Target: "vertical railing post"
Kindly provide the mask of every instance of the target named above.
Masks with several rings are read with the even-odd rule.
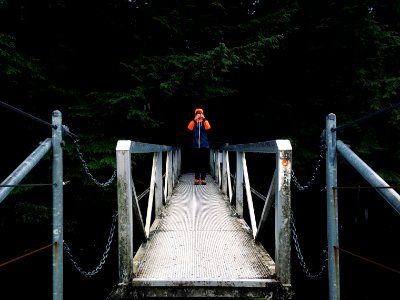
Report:
[[[130,151],[132,142],[129,140],[121,140],[117,142],[116,152],[117,174],[117,186],[118,208],[118,230],[119,252],[118,256],[119,268],[119,283],[122,287],[129,284],[129,279],[131,275],[133,267],[132,257],[133,259],[133,209],[132,205],[133,197],[133,183],[131,171],[131,151]]]
[[[221,188],[222,192],[226,195],[228,195],[227,190],[227,175],[228,177],[227,169],[228,151],[223,150],[222,153],[221,158],[222,156],[222,173],[221,184]]]
[[[235,198],[236,206],[236,211],[238,215],[242,218],[243,218],[243,183],[244,179],[243,162],[242,157],[244,156],[244,152],[236,152],[236,188],[235,186],[236,194],[236,200]]]
[[[154,193],[154,199],[155,215],[157,216],[159,213],[162,207],[163,203],[163,184],[162,180],[163,174],[163,152],[159,152],[154,154],[157,156],[156,167]]]
[[[276,154],[276,174],[274,186],[275,186],[275,250],[276,272],[281,281],[286,287],[291,285],[291,229],[290,225],[291,209],[291,181],[292,159],[292,152],[291,145],[284,140],[278,140],[277,145],[279,150]]]
[[[179,148],[173,152],[175,153],[174,159],[174,163],[175,167],[174,166],[175,174],[175,179],[176,181],[178,179],[181,174],[181,162],[182,164],[181,157],[181,149]],[[175,180],[174,184],[175,187],[176,182]]]
[[[53,271],[53,300],[63,300],[63,162],[62,139],[62,115],[60,111],[54,111],[52,114],[52,125],[54,125],[52,132],[53,163],[52,173],[53,187],[53,233],[52,242],[53,240],[52,249]]]
[[[211,147],[209,154],[209,160],[210,170],[210,174],[215,180],[215,150],[212,148]]]
[[[221,170],[221,151],[218,151],[216,154],[216,181],[219,187],[220,189],[221,187],[221,175],[222,177]]]
[[[166,174],[165,183],[164,187],[166,192],[164,194],[165,202],[167,201],[167,197],[168,199],[172,194],[173,187],[175,183],[176,173],[176,155],[173,154],[177,151],[167,151],[166,158]]]
[[[230,152],[226,151],[226,158],[227,176],[227,182],[228,188],[227,193],[229,200],[230,204],[232,201],[232,194],[233,194],[231,182],[231,172],[230,168],[229,153]]]
[[[340,300],[340,283],[339,260],[339,253],[338,246],[339,248],[338,227],[338,196],[336,186],[337,188],[337,146],[336,131],[331,130],[336,128],[336,116],[331,113],[326,118],[326,144],[327,148],[326,159],[326,182],[327,204],[327,229],[328,251],[328,262],[329,296],[330,300]]]

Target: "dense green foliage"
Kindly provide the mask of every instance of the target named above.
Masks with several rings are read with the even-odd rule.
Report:
[[[294,145],[296,158],[294,163],[298,170],[308,169],[299,162],[311,162],[317,155],[318,141],[327,113],[335,113],[342,124],[383,109],[397,102],[400,82],[399,71],[399,22],[400,4],[396,1],[178,1],[80,1],[44,0],[32,2],[3,0],[0,4],[0,68],[1,98],[6,102],[41,118],[48,118],[52,110],[62,110],[64,123],[79,137],[80,150],[87,159],[88,167],[98,174],[111,174],[115,164],[115,146],[118,139],[128,139],[154,143],[185,145],[186,125],[196,107],[203,107],[213,126],[212,140],[215,144],[252,142],[288,137]],[[372,157],[388,156],[387,161],[398,161],[399,142],[394,138],[399,132],[399,110],[394,110],[377,120],[358,125],[341,136],[359,152]],[[72,179],[82,175],[74,144],[67,140],[66,153],[71,164],[65,173]],[[375,166],[393,181],[400,177],[383,161]],[[35,139],[36,126],[25,129]],[[6,136],[13,141],[15,134],[11,133]],[[18,123],[17,130],[26,128]]]
[[[253,142],[281,138],[290,138],[295,150],[294,168],[309,175],[309,164],[318,157],[319,137],[325,125],[325,116],[331,112],[337,115],[339,125],[386,108],[398,101],[400,52],[399,21],[400,3],[385,1],[188,1],[80,1],[44,0],[32,2],[3,0],[0,6],[0,68],[1,97],[4,101],[40,118],[50,118],[51,111],[58,109],[63,113],[63,121],[78,138],[81,153],[94,177],[103,182],[109,179],[115,167],[115,146],[118,139],[128,139],[146,142],[186,146],[186,127],[195,107],[203,107],[213,127],[211,136],[213,144]],[[383,116],[357,125],[338,136],[350,143],[354,149],[372,159],[384,156],[389,159],[374,163],[379,172],[389,180],[398,181],[400,176],[392,167],[399,157],[399,142],[394,138],[399,132],[399,110],[393,110]],[[66,138],[65,157],[65,178],[94,186],[85,174],[73,140]],[[39,126],[26,126],[25,120],[13,129],[27,132],[29,136],[25,142],[36,143],[48,129],[38,131]],[[3,176],[24,157],[21,152],[4,172]],[[6,138],[18,142],[15,132],[7,131]],[[8,118],[2,118],[4,128]]]
[[[213,144],[256,142],[277,139],[291,139],[294,151],[293,167],[297,175],[309,177],[319,154],[320,136],[325,126],[325,116],[331,112],[337,115],[339,126],[377,112],[399,102],[400,80],[400,1],[376,0],[233,1],[223,0],[202,1],[140,0],[0,0],[0,100],[48,122],[54,109],[63,113],[63,122],[78,139],[79,150],[91,174],[100,182],[107,182],[115,168],[115,147],[119,138],[159,144],[187,146],[187,125],[196,107],[202,107],[213,128],[210,137]],[[366,120],[338,133],[338,139],[343,140],[389,182],[398,185],[400,174],[396,167],[400,162],[400,109],[395,109]],[[116,193],[113,185],[102,190],[95,186],[84,169],[73,139],[65,137],[64,178],[71,183],[65,186],[66,234],[79,231],[78,222],[92,222],[94,206],[99,213],[115,206]],[[37,145],[38,141],[50,136],[50,129],[0,107],[0,122],[6,147],[2,147],[1,177],[5,178]],[[35,225],[51,222],[50,193],[29,190],[29,201],[18,195],[26,193],[24,188],[13,191],[18,203],[4,203],[1,220],[9,218],[18,223]],[[50,182],[51,166],[45,166],[29,175],[27,182]],[[151,170],[139,156],[132,161],[144,177]]]

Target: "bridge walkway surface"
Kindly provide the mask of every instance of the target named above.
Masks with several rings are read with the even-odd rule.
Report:
[[[253,238],[251,229],[243,219],[237,217],[234,209],[229,200],[221,191],[211,176],[207,175],[207,185],[193,185],[194,175],[189,173],[181,175],[177,184],[163,209],[152,225],[148,240],[140,246],[133,260],[132,288],[134,297],[260,297],[268,299],[286,299],[285,292],[280,283],[275,276],[275,264],[273,260],[261,244],[256,242]]]

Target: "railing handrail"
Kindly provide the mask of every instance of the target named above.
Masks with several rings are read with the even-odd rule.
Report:
[[[174,146],[163,145],[155,144],[145,143],[134,141],[132,141],[131,148],[131,153],[143,153],[160,152],[173,151],[178,149],[178,147]]]
[[[225,151],[233,151],[263,153],[275,153],[278,151],[288,150],[292,150],[292,147],[290,141],[286,139],[279,139],[275,140],[269,141],[264,141],[252,143],[242,144],[238,144],[230,145],[228,144],[220,148],[220,150]]]
[[[291,286],[291,230],[290,226],[291,204],[291,193],[290,189],[291,177],[292,155],[292,148],[290,140],[276,140],[245,144],[225,145],[218,149],[213,149],[209,159],[214,159],[214,163],[211,161],[211,170],[222,191],[231,201],[232,195],[232,190],[230,178],[230,165],[228,152],[236,152],[236,212],[239,217],[243,218],[243,186],[245,189],[253,237],[257,240],[259,236],[259,232],[263,229],[273,202],[275,202],[275,255],[276,273],[282,283],[286,286]],[[259,225],[257,226],[256,222],[246,161],[245,154],[250,152],[257,153],[270,153],[275,154],[275,168],[272,179],[261,216]]]
[[[53,272],[52,276],[53,300],[62,300],[63,294],[63,161],[62,138],[62,113],[57,110],[52,112],[52,124],[39,120],[44,124],[49,125],[52,129],[52,138],[48,138],[44,141],[2,182],[3,187],[0,187],[0,203],[10,194],[13,189],[33,168],[48,152],[52,149],[52,193],[53,199],[52,238],[52,256]]]
[[[128,140],[119,140],[116,147],[117,175],[118,212],[119,270],[119,281],[122,289],[129,284],[129,279],[136,266],[132,261],[134,252],[133,247],[133,222],[136,222],[139,229],[140,238],[144,241],[148,239],[154,201],[155,213],[157,217],[163,205],[163,199],[166,203],[168,199],[172,194],[173,188],[180,174],[181,166],[181,153],[179,147],[145,143]],[[142,216],[138,198],[136,194],[134,182],[131,167],[131,153],[153,153],[153,160],[146,217],[146,221],[144,223]],[[163,152],[166,152],[165,170],[166,172],[165,177],[162,173],[163,165]],[[164,185],[162,180],[164,178]]]
[[[49,151],[51,148],[52,142],[51,138],[47,138],[45,141],[41,142],[39,146],[14,170],[1,184],[0,189],[0,203],[11,193],[15,186],[19,184],[24,178],[36,165]]]
[[[400,214],[400,196],[394,189],[390,188],[388,184],[340,140],[337,140],[337,129],[341,127],[336,127],[336,115],[331,113],[326,116],[326,183],[327,205],[327,229],[328,251],[328,269],[329,291],[329,300],[340,300],[340,266],[339,243],[338,205],[337,178],[337,153],[340,153],[345,160],[372,186],[386,187],[383,189],[378,188],[377,192]]]
[[[373,187],[376,187],[379,194],[400,214],[400,195],[382,178],[359,157],[345,144],[341,140],[337,140],[337,150],[348,163]]]

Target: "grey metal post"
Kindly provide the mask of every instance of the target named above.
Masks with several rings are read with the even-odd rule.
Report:
[[[236,206],[236,211],[241,218],[243,218],[243,185],[244,177],[243,179],[244,173],[243,168],[242,157],[244,156],[244,152],[241,152],[237,151],[236,154]]]
[[[162,180],[163,174],[162,175],[163,167],[163,154],[162,152],[155,153],[156,156],[157,154],[156,170],[155,176],[154,199],[155,213],[156,217],[160,212],[163,204],[163,184]],[[171,182],[171,179],[169,178],[168,182]],[[167,151],[167,156],[168,154],[171,151]],[[169,174],[171,173],[170,171]]]
[[[56,126],[52,131],[53,161],[52,178],[53,176],[53,248],[52,252],[53,260],[53,300],[63,300],[63,162],[62,139],[62,115],[60,111],[54,111],[52,114],[52,124]]]
[[[167,151],[166,158],[166,173],[168,174],[165,185],[167,186],[167,195],[165,195],[165,200],[172,195],[172,191],[175,184],[176,176],[176,157],[177,159],[176,151]],[[159,171],[162,172],[162,169]]]
[[[133,267],[132,257],[133,259],[133,209],[132,205],[133,197],[133,181],[131,175],[131,140],[120,140],[117,144],[116,151],[117,173],[117,186],[118,208],[118,221],[119,269],[119,283],[121,289],[128,284],[132,271]],[[140,210],[139,213],[136,217],[141,219]],[[139,206],[136,202],[136,211]],[[135,201],[137,200],[135,196]]]
[[[222,192],[226,195],[228,195],[227,189],[228,187],[227,182],[228,178],[227,169],[227,161],[229,156],[228,155],[228,151],[222,151],[222,179],[221,177],[222,183],[221,188]]]
[[[276,140],[278,150],[276,154],[276,174],[274,186],[275,186],[275,250],[276,272],[285,287],[291,287],[291,230],[290,226],[291,206],[291,186],[292,154],[292,149],[290,143],[285,140]]]
[[[215,155],[215,151],[214,149],[210,149],[209,156],[210,173],[210,174],[214,179],[215,177],[215,161],[214,159]]]
[[[176,149],[174,152],[174,160],[173,158],[174,163],[174,167],[175,173],[174,177],[175,179],[173,183],[174,187],[176,182],[176,181],[181,174],[181,149]]]
[[[338,246],[339,248],[338,227],[338,196],[336,186],[337,188],[337,146],[336,131],[332,131],[331,129],[336,128],[336,116],[331,113],[326,118],[326,144],[327,148],[326,159],[326,182],[327,204],[327,229],[328,251],[328,269],[329,291],[329,300],[340,300],[340,283],[339,260],[339,253]]]

